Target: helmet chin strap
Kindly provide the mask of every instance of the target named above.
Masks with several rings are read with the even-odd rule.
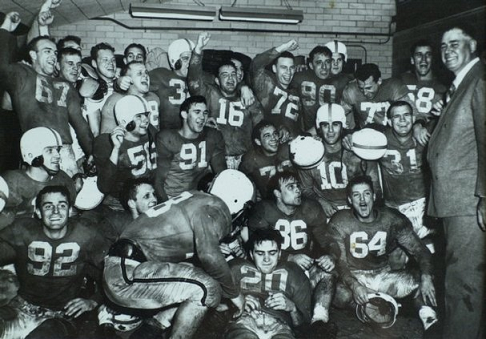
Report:
[[[43,164],[40,166],[51,176],[53,176],[57,174],[58,172],[59,174],[60,169],[58,170],[53,170],[48,168]]]

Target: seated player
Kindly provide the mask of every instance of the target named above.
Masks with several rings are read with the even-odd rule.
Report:
[[[241,172],[234,170],[225,170],[216,177],[210,189],[210,194],[198,191],[188,191],[148,210],[126,227],[118,241],[113,245],[105,262],[104,279],[105,293],[111,301],[123,307],[155,310],[171,306],[169,310],[155,315],[161,326],[167,327],[167,311],[176,310],[170,338],[192,338],[207,311],[219,305],[221,296],[230,299],[238,309],[239,316],[244,308],[244,299],[219,248],[219,241],[231,231],[232,215],[237,216],[254,194],[253,186],[248,178]],[[194,266],[186,261],[193,258],[197,258]]]
[[[271,200],[264,200],[256,204],[249,219],[248,226],[250,235],[257,230],[264,229],[274,229],[279,230],[284,239],[282,246],[283,260],[294,262],[304,271],[308,271],[314,292],[313,301],[312,325],[316,331],[320,328],[325,327],[329,319],[329,309],[331,301],[328,297],[333,287],[333,277],[332,272],[338,255],[330,252],[336,249],[331,239],[327,235],[327,229],[326,218],[319,204],[313,200],[302,198],[300,184],[296,175],[290,172],[284,171],[273,176],[270,180],[268,187],[275,197]],[[247,239],[244,232],[243,237]]]
[[[3,173],[2,175],[6,182],[9,190],[9,196],[6,200],[5,208],[0,214],[0,230],[12,222],[15,218],[24,217],[32,218],[34,216],[35,204],[35,199],[39,191],[46,186],[57,185],[64,185],[68,189],[71,201],[74,201],[76,194],[75,186],[73,181],[65,172],[60,169],[60,155],[59,151],[62,145],[61,137],[54,129],[43,127],[36,127],[25,132],[21,137],[20,146],[23,160],[28,166],[24,169],[13,170]]]
[[[7,304],[15,311],[16,316],[3,321],[4,328],[2,334],[4,338],[24,338],[28,335],[32,338],[63,338],[77,335],[77,327],[87,319],[79,318],[83,313],[95,310],[102,297],[98,293],[87,296],[82,295],[83,280],[87,272],[96,273],[93,278],[100,278],[102,261],[108,248],[100,234],[95,229],[77,220],[70,220],[69,213],[71,206],[70,194],[64,186],[46,186],[38,194],[36,200],[36,218],[27,218],[19,219],[0,232],[0,266],[13,263],[18,277],[19,288],[18,295]]]
[[[363,160],[353,153],[345,148],[342,143],[345,131],[346,118],[343,107],[337,104],[328,104],[326,103],[318,109],[315,124],[318,134],[322,141],[325,150],[323,160],[316,166],[309,169],[305,169],[297,167],[299,176],[302,183],[302,192],[305,197],[316,199],[322,207],[327,217],[330,218],[337,210],[341,209],[348,208],[346,196],[346,186],[350,178],[360,174],[365,174],[371,176],[374,186],[374,190],[381,197],[381,189],[379,181],[377,163],[373,161],[367,161]],[[307,151],[304,147],[303,152]]]
[[[279,231],[271,229],[264,229],[253,232],[247,244],[251,260],[235,259],[229,264],[236,281],[239,285],[246,301],[242,316],[230,323],[223,337],[227,339],[257,339],[270,338],[291,339],[295,338],[294,328],[310,321],[311,288],[309,280],[301,269],[294,263],[281,260],[281,247],[284,240]]]
[[[129,178],[136,178],[140,177],[153,178],[155,170],[157,166],[155,145],[152,140],[155,133],[154,127],[149,122],[148,116],[150,112],[149,104],[141,97],[133,95],[127,95],[119,100],[115,107],[115,115],[118,125],[111,133],[103,133],[95,139],[94,152],[98,175],[98,188],[105,196],[103,204],[113,210],[124,211],[119,201],[119,194],[124,181]]]
[[[242,161],[240,165],[239,170],[246,174],[253,182],[257,189],[257,199],[259,200],[268,198],[267,189],[267,185],[270,178],[278,172],[292,169],[292,164],[289,157],[289,148],[287,143],[280,145],[277,127],[272,123],[267,120],[262,120],[253,128],[252,135],[253,147],[242,157]]]
[[[203,76],[203,70],[202,63],[203,59],[202,54],[203,48],[210,42],[210,36],[207,32],[203,32],[199,36],[197,43],[193,51],[188,73],[188,84],[191,95],[201,95],[206,98],[210,116],[209,120],[222,133],[225,145],[226,162],[228,168],[237,169],[241,161],[242,155],[251,148],[251,135],[253,127],[263,118],[262,109],[260,105],[256,103],[248,107],[244,106],[237,80],[237,71],[235,66],[230,59],[222,60],[218,67],[214,84],[205,83]]]
[[[212,172],[216,174],[226,169],[226,164],[224,152],[224,142],[221,132],[209,127],[205,127],[209,114],[205,97],[199,96],[192,96],[185,100],[181,107],[180,113],[183,121],[183,126],[179,129],[161,130],[157,135],[156,144],[158,164],[155,176],[155,187],[157,195],[163,201],[176,196],[185,191],[196,189],[199,181],[206,175]]]
[[[383,292],[395,298],[403,298],[407,296],[414,296],[414,301],[419,310],[419,316],[426,330],[437,321],[437,315],[433,307],[437,306],[432,274],[431,253],[413,231],[410,221],[402,214],[396,210],[386,207],[376,207],[372,181],[366,176],[357,176],[350,180],[347,187],[347,196],[352,209],[339,211],[334,214],[329,223],[330,232],[340,247],[340,258],[337,264],[340,280],[337,287],[334,301],[336,305],[341,307],[363,305],[369,301],[369,295],[375,292]],[[403,270],[392,271],[389,265],[389,254],[398,246],[404,248],[417,262],[419,271]]]

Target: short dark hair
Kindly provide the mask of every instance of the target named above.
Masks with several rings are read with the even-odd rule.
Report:
[[[315,55],[320,54],[322,54],[330,58],[332,57],[332,52],[328,47],[317,45],[319,46],[314,47],[309,54],[308,62],[311,63],[315,56]]]
[[[415,51],[418,47],[430,47],[432,50],[434,46],[431,41],[427,39],[421,39],[417,41],[410,47],[410,56],[414,57]]]
[[[251,233],[248,241],[246,245],[248,252],[252,252],[254,249],[256,244],[260,244],[264,241],[271,241],[276,243],[279,250],[280,250],[284,239],[279,231],[275,229],[258,229]]]
[[[81,38],[77,36],[72,35],[68,35],[63,38],[60,39],[57,43],[57,47],[58,51],[64,48],[65,48],[65,43],[68,41],[72,41],[81,46]]]
[[[227,66],[233,67],[235,70],[236,72],[236,66],[231,59],[232,58],[225,58],[223,59],[222,59],[218,66],[216,70],[216,72],[215,76],[217,77],[219,76],[219,72],[222,67]]]
[[[298,178],[297,174],[287,170],[281,172],[277,172],[274,176],[271,177],[267,185],[267,191],[269,196],[272,196],[274,190],[280,190],[280,181],[287,181],[293,178],[294,179],[298,182],[299,182],[299,178]]]
[[[200,95],[194,95],[196,96],[191,96],[184,101],[181,105],[180,108],[180,112],[184,112],[182,111],[188,112],[192,105],[199,103],[203,103],[207,105],[207,101],[206,101],[205,97],[204,97]]]
[[[48,40],[54,43],[55,45],[55,40],[50,37],[46,35],[42,35],[44,36],[38,36],[32,39],[27,45],[27,52],[33,51],[37,52],[37,48],[38,42],[44,40]],[[32,61],[30,57],[29,56],[31,62]]]
[[[392,102],[392,103],[387,110],[386,114],[388,119],[391,119],[392,110],[397,107],[406,106],[408,106],[412,114],[413,114],[413,109],[410,103],[407,102],[402,100],[400,100],[398,101]]]
[[[376,64],[372,63],[362,64],[356,71],[355,74],[355,78],[361,81],[365,81],[366,80],[371,76],[372,76],[374,81],[378,81],[381,77],[381,72]]]
[[[81,52],[79,50],[69,47],[65,48],[63,48],[59,50],[58,51],[57,58],[60,63],[64,57],[67,56],[72,55],[76,55],[82,58]]]
[[[295,60],[295,58],[294,54],[288,51],[284,51],[286,52],[283,52],[274,60],[273,65],[277,65],[279,59],[282,58],[289,58],[293,60]]]
[[[374,193],[374,189],[372,180],[370,176],[366,175],[357,175],[359,176],[352,177],[349,181],[347,186],[346,187],[346,191],[347,197],[351,197],[352,193],[352,190],[355,185],[362,184],[367,184],[370,188],[373,193]]]
[[[251,136],[253,144],[254,142],[254,140],[257,139],[261,141],[261,133],[264,128],[271,126],[275,127],[276,130],[277,128],[277,126],[273,123],[268,120],[267,120],[264,119],[259,122],[253,127]]]
[[[146,59],[147,52],[146,49],[142,44],[135,43],[131,43],[125,48],[124,53],[124,57],[126,58],[128,54],[129,50],[129,49],[133,48],[137,48],[141,50],[143,55],[143,59],[145,63]]]
[[[97,59],[98,54],[100,50],[109,50],[115,53],[115,48],[110,45],[110,44],[103,42],[92,47],[90,51],[90,55],[92,60],[96,61]]]
[[[70,207],[72,204],[69,191],[64,185],[53,185],[51,186],[46,186],[40,190],[36,197],[35,205],[37,209],[41,210],[43,196],[52,193],[59,193],[65,197]]]
[[[130,70],[131,66],[135,64],[139,64],[145,66],[145,64],[146,63],[139,61],[134,60],[123,66],[120,72],[120,76],[125,76],[128,72]]]
[[[125,181],[120,192],[119,196],[119,200],[121,204],[126,211],[129,211],[128,200],[135,200],[137,192],[139,186],[146,184],[150,185],[154,187],[153,181],[148,178],[144,177],[138,178],[130,178]]]

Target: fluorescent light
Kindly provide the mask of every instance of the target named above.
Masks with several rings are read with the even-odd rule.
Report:
[[[251,8],[229,7],[221,7],[219,14],[219,19],[223,21],[245,21],[256,22],[279,23],[297,24],[303,20],[303,10],[289,10],[262,8]]]
[[[157,4],[130,4],[129,11],[132,17],[151,18],[172,19],[195,20],[200,20],[213,21],[215,16],[216,11],[216,7],[196,6],[165,6]]]

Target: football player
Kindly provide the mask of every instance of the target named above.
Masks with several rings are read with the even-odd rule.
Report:
[[[212,128],[205,127],[209,114],[205,98],[201,96],[193,96],[185,100],[180,109],[183,125],[180,129],[161,130],[157,135],[156,144],[158,164],[155,179],[155,187],[157,194],[163,201],[176,196],[187,190],[196,189],[199,180],[211,171],[216,174],[227,168],[224,153],[224,143],[222,133]]]
[[[230,266],[236,282],[240,285],[240,289],[246,300],[245,309],[242,316],[230,323],[223,337],[229,339],[266,338],[274,338],[291,339],[295,338],[293,328],[310,322],[311,287],[309,281],[302,270],[294,263],[280,260],[282,254],[281,250],[283,239],[279,231],[271,229],[262,229],[254,232],[247,243],[251,260],[237,259],[231,261]]]
[[[301,103],[297,92],[289,87],[295,72],[294,56],[290,51],[297,49],[298,45],[294,39],[258,55],[252,60],[250,67],[250,73],[252,86],[258,99],[263,106],[264,118],[272,122],[278,127],[279,131],[280,142],[284,143],[296,136],[302,131],[301,118]],[[265,68],[272,63],[272,72],[268,72]]]
[[[0,229],[13,222],[14,218],[25,217],[30,218],[34,216],[35,204],[35,198],[41,189],[46,186],[59,185],[64,185],[68,189],[71,201],[74,201],[76,194],[75,186],[73,181],[65,172],[60,169],[60,149],[62,145],[61,137],[58,132],[50,128],[44,127],[37,127],[27,131],[21,136],[20,147],[23,160],[27,165],[26,169],[13,170],[3,173],[2,175],[6,182],[9,190],[9,195],[6,201],[5,209],[0,214]]]
[[[244,240],[248,239],[247,230],[250,235],[258,229],[274,229],[279,231],[284,239],[282,246],[283,260],[294,262],[304,271],[308,271],[314,292],[313,301],[312,325],[316,331],[329,321],[330,295],[334,285],[333,271],[337,254],[330,252],[336,250],[327,234],[326,218],[320,206],[316,201],[303,198],[297,175],[286,171],[277,174],[271,178],[268,187],[274,196],[274,200],[262,200],[256,204],[249,219],[248,229],[241,232]]]
[[[399,100],[409,101],[413,105],[411,101],[408,97],[408,90],[404,83],[398,78],[391,78],[382,80],[380,70],[376,64],[363,64],[357,70],[355,74],[356,79],[348,84],[344,90],[342,100],[342,104],[345,109],[347,121],[346,128],[363,128],[367,125],[374,122],[380,124],[386,125],[387,119],[386,112],[391,102]]]
[[[7,304],[16,311],[13,319],[3,321],[3,338],[23,338],[28,334],[36,338],[59,337],[68,337],[76,334],[76,327],[87,319],[81,320],[80,315],[96,308],[101,300],[101,295],[97,293],[86,297],[81,296],[81,290],[88,265],[92,268],[88,272],[101,271],[102,260],[108,249],[104,241],[95,228],[76,220],[70,220],[69,215],[71,204],[70,194],[64,186],[46,186],[37,194],[35,211],[37,218],[21,218],[0,232],[0,265],[13,263],[18,277],[19,287],[17,296]]]
[[[135,61],[140,62],[145,64],[146,60],[147,53],[146,49],[143,45],[135,43],[131,43],[125,48],[123,61],[127,66],[130,62]]]
[[[218,73],[215,79],[215,84],[205,83],[203,76],[202,59],[202,50],[209,42],[210,36],[206,31],[199,35],[198,40],[193,52],[189,67],[188,76],[188,84],[191,95],[201,95],[206,98],[210,117],[208,121],[212,121],[217,129],[222,133],[225,144],[226,162],[228,168],[237,169],[241,161],[242,155],[251,148],[251,133],[253,128],[263,117],[261,107],[257,102],[247,108],[243,105],[238,87],[237,72],[235,65],[229,60],[222,61],[218,68]]]
[[[299,177],[302,183],[302,193],[305,197],[314,199],[318,201],[322,207],[327,217],[330,218],[337,210],[347,208],[346,187],[350,178],[360,174],[367,174],[372,178],[375,191],[381,197],[381,190],[379,179],[377,163],[373,161],[367,161],[363,160],[343,146],[342,142],[345,130],[346,118],[343,107],[338,104],[333,103],[331,104],[325,104],[319,108],[315,121],[315,126],[322,141],[325,150],[323,159],[318,165],[308,169],[302,168],[297,166]],[[307,152],[306,148],[302,148],[302,151]]]
[[[6,16],[0,30],[0,44],[6,48],[0,49],[0,75],[4,82],[4,86],[11,98],[14,111],[18,114],[21,129],[23,133],[32,128],[42,126],[55,129],[61,135],[63,146],[61,150],[61,168],[71,176],[82,171],[76,162],[72,146],[72,139],[69,126],[70,123],[73,127],[89,163],[94,162],[91,156],[93,136],[86,121],[82,118],[80,101],[77,91],[68,83],[61,79],[53,77],[57,61],[56,55],[57,51],[55,43],[48,36],[40,36],[30,41],[27,47],[31,65],[24,63],[11,63],[13,48],[16,44],[15,37],[11,34],[19,24],[20,20],[12,21],[18,13],[10,12]]]
[[[187,191],[165,202],[147,210],[124,230],[119,241],[114,244],[105,260],[104,280],[107,297],[118,305],[130,308],[157,309],[168,306],[174,306],[177,310],[172,328],[171,338],[192,338],[208,309],[218,306],[221,296],[229,298],[238,309],[237,317],[244,311],[244,299],[219,248],[219,241],[231,231],[232,215],[236,218],[252,198],[254,193],[253,187],[249,179],[241,172],[234,170],[226,170],[219,174],[213,182],[208,194],[200,191]],[[165,325],[164,319],[166,312],[161,312],[154,317]],[[197,256],[198,268],[185,261]]]
[[[159,97],[154,93],[149,91],[150,85],[150,79],[149,74],[143,62],[139,61],[131,61],[121,69],[120,77],[129,77],[130,84],[127,91],[116,91],[108,97],[101,110],[101,133],[110,133],[117,125],[115,119],[114,108],[120,99],[127,95],[135,95],[144,98],[148,103],[150,112],[149,117],[150,124],[158,130],[159,124]]]
[[[331,75],[336,76],[342,74],[344,64],[347,60],[347,49],[344,43],[336,40],[332,40],[325,44],[325,48],[326,47],[331,50],[332,54],[332,60]]]
[[[411,72],[402,73],[401,77],[402,81],[406,84],[409,91],[408,95],[415,104],[416,109],[420,114],[425,115],[429,118],[433,118],[434,112],[430,112],[435,104],[442,99],[446,91],[446,87],[439,81],[435,77],[433,71],[433,48],[431,43],[426,40],[420,40],[413,44],[410,50],[410,61],[413,68]]]
[[[195,45],[190,39],[177,39],[170,44],[168,50],[168,58],[171,69],[161,68],[157,68],[150,71],[149,74],[151,81],[151,90],[160,98],[159,115],[159,125],[161,129],[177,129],[182,127],[182,121],[180,115],[180,106],[189,96],[186,81],[187,74],[192,51]]]
[[[433,307],[437,306],[432,274],[431,254],[415,233],[409,220],[397,210],[386,207],[378,207],[374,205],[376,197],[371,179],[366,176],[357,176],[350,180],[347,187],[347,197],[352,210],[341,210],[335,213],[331,219],[329,225],[330,231],[340,248],[340,255],[337,267],[342,283],[338,283],[334,302],[341,307],[352,306],[356,304],[363,305],[369,301],[369,294],[376,292],[383,292],[395,298],[402,298],[413,295],[415,302],[419,309],[419,316],[426,330],[437,321],[437,315]],[[403,270],[392,271],[388,264],[389,260],[388,255],[398,246],[403,247],[417,262],[419,271]]]
[[[276,126],[272,123],[266,120],[262,120],[253,128],[252,135],[253,146],[248,152],[243,155],[239,169],[249,177],[255,185],[257,189],[257,200],[265,199],[269,198],[267,193],[267,184],[271,177],[277,173],[277,171],[292,170],[292,164],[289,157],[288,144],[280,145],[278,132]]]
[[[111,133],[103,133],[95,139],[94,152],[98,175],[98,189],[106,195],[102,204],[114,210],[123,210],[118,199],[121,187],[126,179],[141,177],[153,178],[157,165],[155,145],[153,141],[155,131],[149,122],[150,107],[146,100],[139,96],[127,95],[119,100],[115,107],[115,115],[118,125]]]

